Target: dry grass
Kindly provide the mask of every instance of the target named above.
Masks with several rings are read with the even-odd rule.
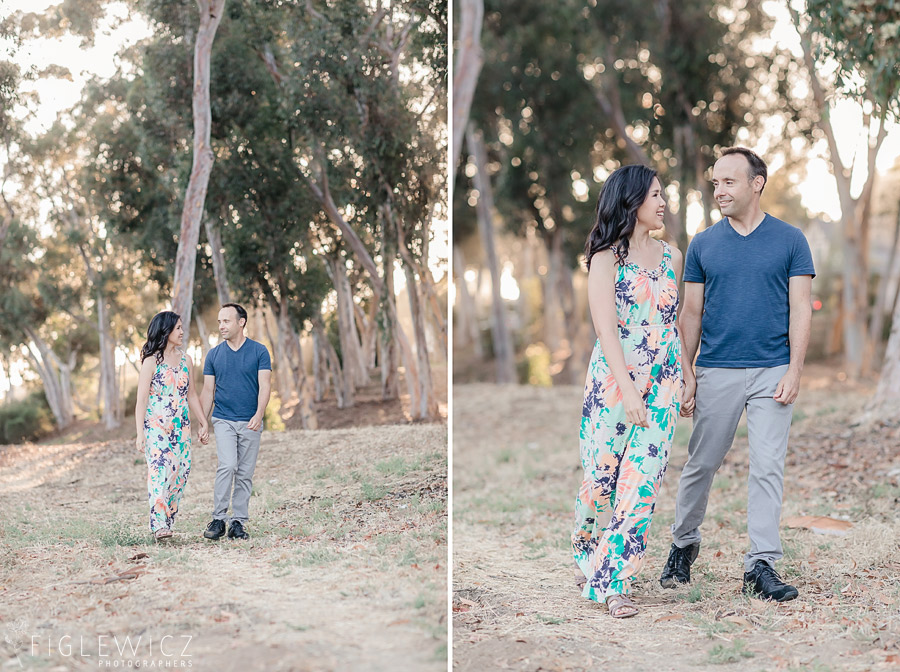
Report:
[[[582,475],[577,446],[582,390],[573,387],[551,389],[478,385],[454,387],[454,666],[460,670],[506,669],[529,670],[671,670],[720,669],[731,664],[742,670],[894,670],[900,661],[900,522],[897,517],[899,462],[895,437],[849,427],[869,390],[832,384],[828,370],[811,370],[797,405],[788,462],[783,517],[806,514],[846,518],[855,524],[846,537],[824,536],[800,529],[782,529],[785,557],[778,570],[801,590],[800,599],[779,605],[741,597],[742,557],[746,549],[746,432],[739,429],[737,442],[715,480],[703,532],[703,546],[689,587],[666,591],[656,583],[671,541],[668,529],[674,517],[674,498],[690,431],[690,421],[681,421],[651,531],[647,559],[632,595],[642,611],[635,619],[613,620],[601,607],[582,598],[574,585],[569,540],[574,499]],[[841,451],[853,453],[849,465],[837,466],[832,457]],[[821,436],[840,438],[831,444],[814,446]],[[866,454],[881,456],[869,465],[860,465]]]
[[[120,656],[111,642],[154,638],[151,659],[160,659],[159,638],[169,634],[168,647],[183,652],[182,638],[190,636],[189,656],[166,659],[202,670],[338,670],[353,667],[375,670],[440,670],[446,667],[447,496],[446,425],[411,425],[311,432],[264,433],[250,506],[250,542],[208,541],[200,536],[210,516],[216,448],[194,444],[192,471],[176,524],[176,541],[162,547],[153,543],[146,525],[146,466],[128,441],[0,448],[0,620],[2,660],[12,668],[96,669],[104,642],[115,660],[148,660],[148,648]]]

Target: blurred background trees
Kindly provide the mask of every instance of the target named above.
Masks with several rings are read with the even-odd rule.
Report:
[[[561,1],[552,6],[484,0],[481,41],[459,34],[456,63],[474,62],[479,48],[484,54],[468,118],[455,114],[455,138],[466,137],[455,171],[453,207],[454,247],[455,381],[503,380],[483,363],[512,348],[517,382],[581,384],[594,337],[588,313],[582,250],[602,182],[617,166],[641,162],[659,170],[670,203],[665,237],[685,251],[692,235],[720,219],[708,180],[719,148],[737,144],[757,149],[768,162],[770,174],[762,208],[804,230],[812,246],[818,274],[814,282],[814,333],[809,358],[834,358],[848,377],[859,377],[896,363],[897,355],[883,356],[898,292],[896,253],[900,206],[899,48],[900,10],[895,3],[870,1],[749,3],[742,0],[633,3],[617,0]],[[471,26],[464,13],[471,3],[458,4],[458,25]],[[504,321],[511,346],[498,339],[498,319]]]
[[[71,77],[65,63],[40,71],[25,62],[28,49],[49,37],[75,33],[88,46],[122,2],[64,3],[38,13],[15,11],[0,17],[0,128],[3,132],[2,219],[0,230],[0,382],[5,405],[21,403],[31,379],[43,390],[54,426],[62,429],[79,419],[97,419],[113,429],[133,407],[138,351],[152,315],[175,304],[175,276],[188,277],[186,320],[196,364],[218,340],[215,318],[220,303],[239,300],[251,311],[247,334],[271,347],[275,371],[274,384],[283,414],[297,426],[316,428],[316,408],[331,404],[352,416],[357,394],[402,402],[407,419],[439,418],[446,340],[447,273],[442,231],[447,222],[447,60],[445,2],[254,3],[232,0],[204,5],[149,0],[126,3],[128,12],[146,22],[148,34],[118,51],[114,76],[92,78],[82,90],[80,101],[49,126],[31,123],[41,105],[33,80]],[[212,163],[206,187],[184,208],[195,153],[194,58],[203,12],[220,13],[209,52],[208,143],[198,142]],[[182,213],[196,233],[196,243],[183,234]],[[15,432],[0,437],[0,442],[31,437]]]

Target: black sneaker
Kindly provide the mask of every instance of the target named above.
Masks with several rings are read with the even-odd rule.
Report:
[[[793,586],[786,584],[771,565],[761,560],[755,563],[751,571],[744,574],[743,581],[742,593],[752,597],[780,602],[791,600],[799,596],[798,590]]]
[[[204,531],[203,536],[208,539],[217,540],[225,534],[226,530],[226,526],[224,520],[214,519],[208,524],[206,531]]]
[[[682,549],[672,544],[667,562],[660,577],[659,581],[662,587],[667,588],[674,588],[679,585],[690,583],[690,567],[698,556],[700,546],[698,542],[697,544],[692,544]]]
[[[245,531],[241,522],[236,520],[232,521],[227,534],[228,538],[243,539],[249,539],[250,535]]]

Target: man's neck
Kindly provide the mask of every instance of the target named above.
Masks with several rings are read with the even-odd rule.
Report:
[[[238,350],[243,344],[246,340],[246,336],[241,332],[236,336],[232,339],[227,339],[226,342],[232,350]]]
[[[740,216],[729,216],[728,218],[731,225],[738,233],[744,236],[750,235],[762,222],[765,218],[765,213],[758,207],[749,212]]]

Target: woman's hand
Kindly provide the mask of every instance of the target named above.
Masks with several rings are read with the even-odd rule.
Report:
[[[686,368],[684,372],[684,387],[680,415],[684,417],[692,417],[695,407],[696,397],[695,399],[696,389],[696,378],[693,372]]]
[[[208,444],[209,438],[209,430],[207,422],[201,422],[198,435],[200,442],[204,445]]]
[[[623,393],[623,401],[628,422],[641,427],[648,427],[647,412],[642,396],[634,385],[627,385]]]
[[[135,441],[136,450],[143,454],[145,451],[146,440],[143,431],[137,434]]]

